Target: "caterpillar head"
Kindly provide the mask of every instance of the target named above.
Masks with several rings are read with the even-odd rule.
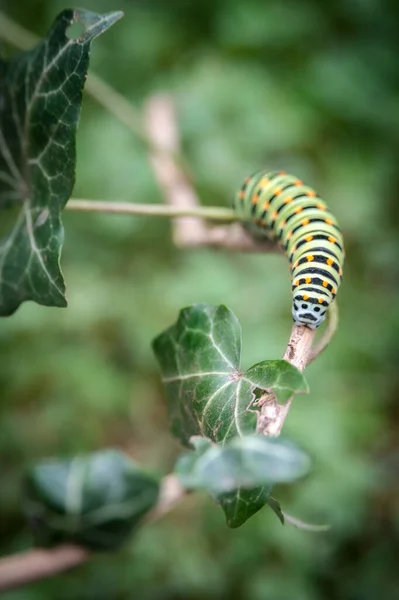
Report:
[[[325,299],[322,304],[312,298],[306,297],[305,301],[303,296],[295,296],[293,300],[292,313],[294,323],[299,326],[304,325],[312,329],[316,329],[324,321],[327,309],[328,309],[328,303]]]

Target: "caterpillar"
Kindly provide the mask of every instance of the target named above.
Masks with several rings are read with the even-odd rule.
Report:
[[[293,296],[292,307],[292,315],[295,324],[315,329],[324,321],[327,310],[334,300],[342,279],[344,256],[343,238],[336,219],[329,210],[326,204],[313,189],[304,184],[301,180],[283,171],[261,171],[245,179],[234,200],[234,208],[238,217],[245,227],[256,237],[265,237],[276,242],[287,256],[290,264]]]

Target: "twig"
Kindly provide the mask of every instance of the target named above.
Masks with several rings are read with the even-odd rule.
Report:
[[[186,172],[182,171],[173,156],[180,155],[180,142],[174,105],[173,101],[170,96],[163,94],[152,97],[148,100],[145,107],[145,127],[153,149],[150,155],[150,159],[157,182],[167,204],[180,209],[198,207],[200,203],[192,184]],[[256,241],[240,226],[233,226],[219,227],[211,229],[206,226],[204,220],[187,218],[174,221],[173,226],[173,239],[176,246],[181,247],[195,247],[200,246],[219,247],[244,251],[276,251],[276,247],[266,239],[261,242]]]
[[[329,308],[327,314],[327,323],[325,328],[319,341],[315,345],[311,353],[307,364],[309,364],[315,360],[327,347],[331,341],[337,330],[339,321],[339,315],[338,308],[336,300]]]
[[[83,212],[97,212],[115,214],[146,215],[170,218],[180,218],[193,217],[204,220],[229,222],[237,219],[236,215],[233,210],[222,207],[208,207],[196,204],[189,207],[159,204],[142,204],[117,201],[110,201],[79,199],[70,199],[65,207],[65,210]],[[248,252],[279,252],[278,246],[271,246],[269,241],[256,241],[240,227],[236,224],[228,227],[215,227],[206,230],[206,234],[202,237],[191,237],[184,240],[184,247],[196,246],[195,247],[203,246]]]
[[[141,204],[118,201],[110,201],[79,199],[70,199],[65,208],[71,211],[96,212],[138,215],[149,215],[169,218],[182,217],[187,217],[187,216],[225,222],[235,221],[237,218],[233,210],[226,208],[218,207],[195,206],[186,208],[182,208],[160,204]]]
[[[167,204],[182,209],[198,207],[200,203],[193,187],[186,174],[182,172],[173,157],[179,150],[179,135],[177,127],[174,105],[169,95],[159,95],[150,98],[146,103],[144,117],[146,130],[153,149],[150,154],[150,160],[158,184]],[[208,233],[205,223],[202,219],[194,219],[188,218],[173,222],[173,240],[177,246],[194,245],[201,244]]]
[[[147,522],[152,522],[158,520],[173,509],[182,499],[188,493],[186,489],[182,487],[176,475],[171,474],[163,477],[161,487],[159,500],[158,503],[152,512],[147,517]]]
[[[0,559],[0,591],[3,592],[12,589],[21,587],[29,583],[46,578],[71,569],[87,561],[91,554],[89,551],[81,547],[72,545],[62,545],[47,550],[41,549],[35,549],[6,557]]]
[[[81,565],[93,555],[91,551],[82,547],[74,545],[61,545],[50,549],[35,549],[9,556],[0,559],[0,592],[21,587],[29,583],[47,578]],[[156,507],[149,515],[147,520],[151,522],[157,520],[173,509],[183,498],[186,492],[181,486],[175,475],[168,475],[162,479],[159,502]]]
[[[285,404],[279,404],[277,399],[273,394],[269,394],[260,400],[259,405],[261,406],[258,418],[257,429],[258,433],[268,436],[274,437],[280,435],[284,422],[288,415],[292,400],[292,398],[288,400]],[[290,338],[286,349],[283,358],[302,371],[304,370],[309,361],[312,349],[312,345],[316,331],[305,326],[298,326],[294,325],[292,329]]]

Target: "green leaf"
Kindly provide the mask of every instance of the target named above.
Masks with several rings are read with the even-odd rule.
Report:
[[[107,450],[71,460],[51,460],[35,466],[27,473],[24,488],[24,510],[33,530],[38,545],[50,546],[66,542],[76,543],[98,550],[112,549],[121,545],[141,522],[146,514],[156,505],[159,494],[159,481],[121,453],[113,450]]]
[[[226,524],[231,528],[237,528],[244,524],[247,520],[262,508],[269,502],[272,485],[267,486],[261,486],[251,489],[238,489],[234,491],[225,493],[215,497],[216,502],[220,505],[224,512],[226,519]]]
[[[224,510],[228,527],[238,527],[267,503],[283,524],[284,518],[279,503],[270,494],[274,483],[291,482],[306,474],[310,465],[308,456],[290,442],[258,436],[247,436],[230,440],[224,446],[216,445],[206,438],[194,437],[190,440],[194,447],[194,451],[184,453],[178,460],[175,467],[175,471],[184,488],[207,491]]]
[[[81,9],[64,11],[57,18],[47,37],[33,49],[19,55],[7,63],[0,60],[0,315],[11,315],[23,301],[30,300],[49,306],[66,306],[65,287],[59,264],[64,230],[59,216],[73,190],[75,174],[75,136],[81,108],[82,92],[88,68],[91,42],[124,14],[117,12],[100,15]],[[80,23],[84,29],[82,35],[73,39],[68,37],[68,28],[75,23]]]
[[[301,450],[291,443],[280,439],[273,439],[258,435],[233,438],[223,446],[215,444],[203,438],[194,437],[191,441],[195,448],[194,452],[185,452],[176,463],[175,471],[183,485],[189,489],[202,489],[214,494],[232,491],[238,488],[250,489],[256,486],[267,484],[292,482],[303,476],[309,471],[310,463],[308,456]]]
[[[223,444],[230,438],[255,433],[258,413],[257,402],[262,394],[273,392],[280,402],[284,402],[295,393],[307,391],[307,385],[303,375],[293,366],[284,360],[263,361],[244,372],[240,371],[241,345],[241,328],[235,315],[227,307],[198,304],[182,310],[176,323],[153,340],[153,349],[160,365],[166,390],[172,433],[187,446],[192,435],[201,435]]]

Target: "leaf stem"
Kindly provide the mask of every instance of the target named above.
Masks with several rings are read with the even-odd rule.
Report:
[[[237,220],[237,216],[233,210],[221,207],[210,207],[202,206],[184,207],[170,206],[162,204],[136,204],[136,203],[81,199],[71,199],[67,204],[65,208],[71,211],[98,212],[120,214],[143,215],[147,215],[170,218],[183,217],[197,217],[215,221],[232,222]]]
[[[318,525],[316,524],[307,523],[293,516],[288,514],[289,513],[282,512],[285,521],[293,526],[306,531],[317,533],[321,533],[330,530],[331,526],[327,524]]]

